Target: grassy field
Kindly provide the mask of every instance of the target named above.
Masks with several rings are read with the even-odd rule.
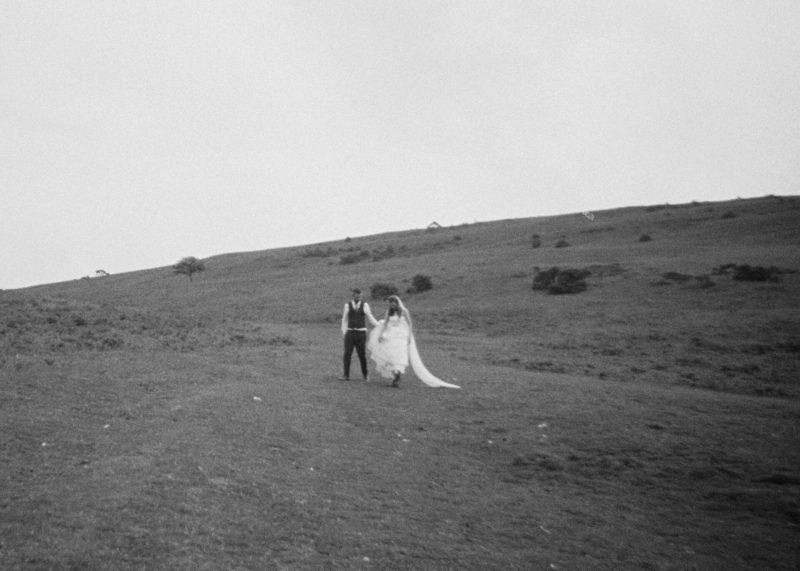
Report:
[[[544,218],[518,219],[360,237],[302,247],[215,256],[191,282],[167,267],[0,293],[0,569],[796,569],[800,563],[800,301],[800,197],[766,197],[718,203],[659,205]],[[433,372],[463,390],[428,389],[409,373],[398,391],[383,380],[341,382],[340,312],[352,286],[393,285],[403,294],[416,274],[430,276],[434,289],[402,296],[414,317],[422,357]],[[536,269],[589,269],[586,292],[556,296],[532,289]],[[742,265],[773,267],[772,282],[733,279]],[[383,300],[370,300],[376,313],[384,309]]]

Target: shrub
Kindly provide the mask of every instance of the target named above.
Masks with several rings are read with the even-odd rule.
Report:
[[[723,219],[730,219],[738,217],[738,216],[735,212],[728,210],[720,217]]]
[[[568,247],[571,245],[563,238],[559,240],[555,245],[556,248]]]
[[[430,277],[425,275],[417,274],[412,279],[412,286],[408,289],[408,293],[420,293],[432,289],[433,286]]]
[[[639,238],[639,242],[646,242],[651,241],[652,238],[651,238],[649,234],[641,234]]]
[[[374,283],[370,288],[370,297],[374,300],[381,300],[385,299],[391,295],[397,295],[399,292],[397,288],[394,285],[382,283]]]
[[[531,244],[533,249],[539,248],[541,245],[541,239],[539,235],[535,233],[534,233],[531,238]]]
[[[761,266],[756,266],[752,267],[747,264],[736,266],[733,276],[733,280],[748,281],[771,281],[776,282],[780,279],[778,275],[781,271],[775,267],[766,268]]]
[[[586,290],[587,286],[585,279],[588,275],[587,270],[573,269],[566,269],[561,271],[556,275],[554,283],[548,287],[548,293],[553,294],[567,294],[578,293]]]
[[[554,267],[547,270],[541,271],[538,267],[533,269],[535,273],[532,288],[534,290],[546,290],[554,282],[555,278],[559,271],[559,267]]]
[[[795,273],[793,269],[780,268],[773,266],[767,268],[760,266],[751,266],[746,264],[740,265],[729,263],[717,267],[712,270],[712,274],[717,275],[722,275],[731,272],[733,279],[743,281],[766,281],[779,282],[781,274]]]
[[[587,286],[585,279],[591,273],[585,269],[567,269],[561,270],[557,266],[544,271],[541,271],[536,268],[532,289],[537,290],[545,290],[551,294],[563,294],[578,293],[586,290]]]

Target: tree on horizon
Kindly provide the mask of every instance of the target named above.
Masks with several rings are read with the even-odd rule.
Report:
[[[204,271],[205,267],[203,262],[195,257],[189,256],[191,257],[185,257],[176,264],[173,267],[174,272],[178,274],[184,274],[188,276],[190,281],[192,281],[192,274]]]

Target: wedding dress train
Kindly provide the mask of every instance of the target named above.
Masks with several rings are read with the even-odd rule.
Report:
[[[409,364],[416,375],[423,383],[430,387],[460,388],[460,386],[445,382],[433,375],[425,366],[421,359],[413,333],[409,328],[406,320],[396,315],[392,315],[384,332],[383,342],[378,340],[383,328],[384,320],[380,321],[378,327],[373,328],[369,335],[367,347],[379,373],[386,378],[393,378],[396,373],[404,373]]]

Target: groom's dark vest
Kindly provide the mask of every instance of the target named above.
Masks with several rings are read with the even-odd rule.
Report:
[[[365,328],[365,319],[364,302],[361,302],[358,309],[354,309],[352,301],[348,303],[349,308],[348,313],[348,328],[353,329],[361,329]]]

